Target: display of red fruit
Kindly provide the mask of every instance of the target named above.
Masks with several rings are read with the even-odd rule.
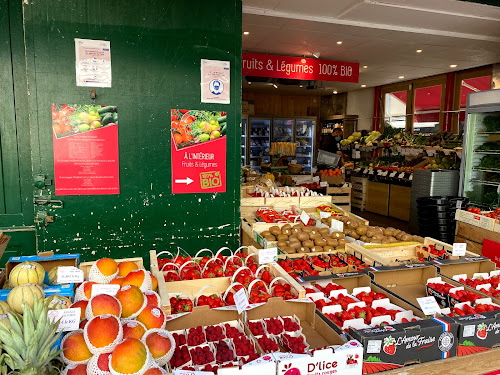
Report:
[[[203,365],[214,361],[214,355],[211,350],[209,346],[204,346],[202,347],[198,346],[190,350],[190,354],[194,365]]]

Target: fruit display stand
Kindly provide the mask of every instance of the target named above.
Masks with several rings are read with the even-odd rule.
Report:
[[[352,187],[348,182],[347,186],[337,187],[328,185],[326,189],[326,194],[332,197],[332,203],[340,207],[347,212],[351,212],[351,191]]]
[[[483,245],[484,239],[488,239],[492,241],[500,243],[500,233],[492,231],[488,229],[482,228],[476,225],[464,222],[459,219],[457,219],[456,231],[455,236],[455,242],[467,243],[467,248],[474,252],[479,254],[483,254]],[[485,254],[483,255],[488,256],[493,260],[496,254]],[[497,265],[500,265],[500,256],[497,255]],[[475,215],[479,217],[479,215]]]
[[[143,260],[144,259],[140,257],[137,257],[133,258],[129,258],[115,259],[115,262],[119,264],[120,263],[126,262],[130,261],[135,263],[140,269],[144,269]],[[85,280],[88,280],[89,273],[92,266],[95,262],[94,261],[90,261],[88,262],[83,262],[79,264],[79,269],[83,271]]]
[[[374,373],[397,368],[401,371],[403,366],[437,360],[441,358],[454,356],[456,352],[456,341],[450,340],[455,345],[449,345],[441,350],[435,345],[427,345],[442,340],[442,336],[452,337],[458,326],[447,318],[447,322],[443,323],[442,319],[427,319],[422,311],[397,296],[393,295],[374,283],[368,275],[359,273],[351,275],[335,275],[331,277],[306,278],[302,284],[309,293],[305,295],[314,299],[320,316],[331,326],[339,332],[348,332],[349,336],[361,342],[364,348],[363,363],[363,373]],[[396,315],[393,320],[387,310]],[[386,327],[382,322],[389,323]],[[355,313],[355,318],[350,314]]]

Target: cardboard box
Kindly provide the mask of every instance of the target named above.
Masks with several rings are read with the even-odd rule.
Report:
[[[305,278],[304,287],[311,286],[318,282],[325,283],[332,282],[342,286],[351,294],[356,294],[355,288],[368,287],[375,292],[386,294],[391,304],[395,305],[405,310],[411,311],[414,316],[422,319],[416,322],[403,323],[380,327],[357,329],[349,328],[349,336],[361,342],[364,350],[363,357],[363,373],[371,373],[393,369],[400,368],[406,365],[425,362],[455,356],[457,347],[456,336],[458,325],[448,318],[438,319],[424,319],[425,315],[417,308],[399,297],[388,292],[378,285],[374,283],[368,275],[361,273],[347,275],[338,275],[328,278]],[[341,328],[336,325],[322,313],[318,312],[319,316],[337,331],[341,332]],[[394,348],[387,348],[393,343]]]
[[[324,174],[320,174],[320,181],[324,181],[328,182],[329,185],[343,185],[345,182],[345,174],[341,174],[340,176],[329,176]]]
[[[458,325],[457,340],[458,338],[457,355],[462,356],[488,350],[496,347],[500,347],[500,314],[496,311],[450,318],[445,317],[446,321],[450,319]],[[382,270],[370,273],[374,282],[420,309],[416,298],[427,296],[426,283],[429,278],[437,276],[437,269],[429,266],[427,267],[418,267],[402,269]],[[446,280],[453,285],[457,285],[458,283],[453,284],[453,280]]]

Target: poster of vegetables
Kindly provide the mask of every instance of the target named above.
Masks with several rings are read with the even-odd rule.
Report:
[[[57,139],[83,133],[100,128],[114,124],[118,124],[117,106],[84,105],[74,104],[58,104],[54,103],[52,106],[52,124],[54,133]]]
[[[203,143],[223,137],[227,135],[227,116],[226,112],[215,111],[171,109],[171,129],[173,138],[177,148],[179,149]]]

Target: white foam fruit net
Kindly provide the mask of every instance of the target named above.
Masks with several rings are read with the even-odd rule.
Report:
[[[84,285],[89,282],[88,281],[84,281],[84,282],[80,284],[80,286],[76,289],[75,294],[75,302],[82,300],[88,300],[84,292]]]
[[[153,366],[154,366],[154,362],[151,354],[149,350],[146,345],[147,356],[146,360],[142,368],[138,371],[136,373],[128,374],[126,375],[142,375]],[[112,375],[125,375],[122,373],[118,372],[113,369],[112,364],[112,354],[109,358],[109,368]]]
[[[144,298],[143,304],[136,313],[129,315],[131,316],[126,317],[122,317],[122,321],[125,322],[132,321],[130,320],[135,320],[137,317],[147,305],[147,299],[145,295]]]
[[[100,353],[102,354],[97,354],[93,356],[90,360],[87,365],[87,375],[111,375],[111,372],[99,369],[98,364],[99,359],[100,355],[104,354],[108,354],[106,353]]]
[[[136,320],[130,320],[126,321],[123,319],[122,318],[123,327],[130,324],[132,328],[138,325],[142,326],[144,330],[145,333],[147,330],[146,326],[142,323]],[[125,337],[124,338],[125,340]]]
[[[148,310],[149,308],[151,314],[157,317],[158,317],[161,315],[163,315],[163,321],[160,327],[162,329],[164,329],[166,325],[167,320],[167,316],[165,314],[161,309],[161,308],[153,306],[146,306],[143,310],[143,312]],[[158,314],[158,316],[155,315]],[[152,329],[154,328],[149,328]]]
[[[159,329],[153,328],[155,329],[149,329],[144,335],[142,339],[143,343],[147,346],[146,341],[148,336],[154,333],[156,333],[164,337],[170,339],[171,347],[168,352],[164,355],[158,358],[152,358],[158,366],[165,366],[169,362],[173,355],[175,350],[176,346],[175,340],[172,334],[168,331],[164,329]]]
[[[142,292],[145,294],[146,300],[148,296],[154,295],[155,299],[156,297],[156,303],[154,304],[158,307],[160,307],[161,302],[161,298],[160,298],[159,294],[151,290],[147,290],[149,291]]]
[[[108,353],[112,352],[115,347],[123,340],[123,330],[122,325],[119,318],[113,315],[100,315],[89,320],[83,331],[85,341],[90,352],[95,355],[95,354]],[[95,347],[91,342],[88,336],[88,328],[91,322],[95,319],[103,319],[106,318],[116,319],[119,328],[118,333],[114,341],[110,344],[104,347]]]
[[[93,281],[102,284],[107,284],[112,280],[118,275],[118,270],[113,274],[109,276],[105,276],[99,269],[97,266],[97,261],[93,263],[89,272],[89,276],[88,277],[89,281]]]
[[[144,277],[143,283],[142,283],[140,287],[139,287],[142,292],[144,292],[148,290],[152,290],[152,279],[150,274],[148,271],[141,269],[143,271]]]
[[[64,352],[63,350],[60,355],[60,356],[64,363],[68,365],[76,367],[77,365],[82,364],[86,364],[89,362],[90,358],[87,359],[82,361],[73,361],[65,357]],[[72,335],[78,333],[83,333],[83,330],[79,329],[78,329],[64,336],[64,337],[61,341],[61,348],[65,347],[64,346],[65,340]]]
[[[73,370],[78,366],[80,365],[68,365],[61,371],[60,375],[67,375],[70,370]],[[83,365],[86,366],[87,366],[88,369],[88,365]]]
[[[95,316],[92,309],[92,303],[95,298],[100,296],[102,295],[96,295],[90,299],[85,311],[85,316],[90,322],[90,319],[94,318]],[[120,301],[114,297],[113,297],[119,305],[120,309],[120,313],[118,317],[119,318],[121,318],[122,312],[122,307]]]

